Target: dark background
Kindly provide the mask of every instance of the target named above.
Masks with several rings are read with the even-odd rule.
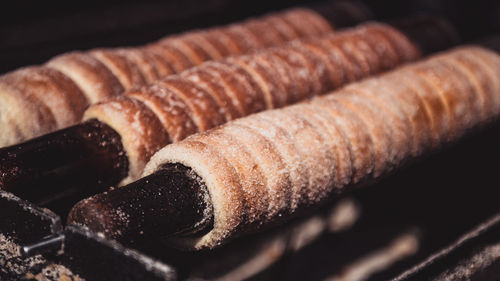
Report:
[[[223,24],[271,11],[302,4],[306,5],[316,2],[309,0],[258,0],[248,1],[210,0],[118,1],[31,1],[12,1],[0,10],[0,74],[22,66],[41,63],[58,54],[70,50],[112,46],[132,46],[147,43],[166,35],[194,28]],[[415,13],[428,12],[444,16],[452,20],[459,29],[464,40],[475,39],[488,34],[498,33],[500,29],[500,2],[493,0],[478,0],[474,1],[456,0],[411,0],[407,1],[387,0],[362,0],[374,13],[376,19],[401,18]]]

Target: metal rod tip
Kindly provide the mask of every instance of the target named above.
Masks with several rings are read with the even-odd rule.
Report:
[[[42,238],[42,240],[32,244],[21,246],[20,252],[22,257],[30,257],[39,254],[59,254],[60,251],[62,251],[64,241],[64,237],[63,233],[58,235],[52,235]]]

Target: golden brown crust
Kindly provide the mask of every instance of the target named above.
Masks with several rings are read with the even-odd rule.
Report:
[[[54,58],[48,62],[47,66],[62,73],[62,75],[54,74],[51,85],[63,88],[60,92],[68,95],[62,97],[64,106],[58,107],[55,100],[40,101],[54,117],[46,114],[43,118],[33,112],[33,118],[39,118],[36,122],[21,129],[12,130],[14,135],[5,139],[21,141],[36,135],[58,129],[73,123],[67,120],[82,115],[82,91],[90,105],[120,95],[125,91],[145,85],[213,59],[221,59],[227,56],[253,52],[260,48],[281,44],[294,39],[329,33],[333,29],[322,16],[308,9],[294,9],[271,14],[222,27],[187,32],[179,35],[166,37],[154,43],[137,48],[94,49],[87,52],[72,52]],[[218,124],[220,120],[227,121],[240,116],[289,103],[287,92],[279,77],[285,73],[286,65],[265,60],[261,60],[256,69],[251,71],[240,65],[222,63],[211,69],[205,68],[205,79],[213,80],[209,83],[205,81],[202,91],[207,91],[209,96],[201,99],[215,99],[211,106],[217,108],[225,116],[220,118],[215,114],[204,113],[215,118],[212,123],[204,125],[205,121],[196,119],[201,129]],[[17,112],[29,107],[24,106],[7,112]],[[206,73],[215,70],[213,77],[209,79]],[[14,102],[10,100],[11,104],[22,105],[25,101]],[[214,83],[214,79],[223,79],[222,83]],[[10,92],[15,91],[10,88],[4,91]],[[13,128],[18,125],[5,125]],[[5,120],[12,118],[4,115]],[[316,83],[314,87],[322,86]],[[15,95],[10,94],[11,100]],[[218,91],[224,92],[221,96]],[[280,70],[275,71],[274,66]]]
[[[196,131],[201,132],[222,124],[233,119],[271,108],[280,107],[324,93],[346,83],[351,79],[362,78],[380,71],[383,67],[370,67],[370,63],[381,66],[381,60],[389,58],[383,55],[379,56],[360,35],[361,31],[370,34],[371,27],[367,26],[336,34],[303,41],[296,41],[283,46],[255,52],[248,55],[228,58],[222,61],[204,63],[188,71],[157,82],[150,86],[127,94],[139,99],[155,113],[170,137],[170,141],[177,141]],[[370,174],[364,171],[374,169],[374,162],[367,165],[366,156],[356,154],[361,151],[373,159],[378,159],[376,176],[380,170],[384,170],[383,161],[395,158],[399,159],[399,155],[382,155],[387,144],[377,141],[387,139],[376,134],[377,128],[367,122],[369,118],[395,117],[374,101],[374,108],[347,108],[347,101],[335,102],[334,109],[355,116],[355,112],[367,111],[351,123],[339,124],[339,129],[354,138],[367,143],[374,142],[378,144],[371,148],[358,144],[359,150],[352,152],[355,169],[354,176],[356,181],[361,180],[362,175]],[[182,113],[169,117],[169,112],[161,112],[172,106],[170,100],[164,103],[151,95],[160,90],[165,92],[164,97],[174,96],[181,101],[182,109],[174,110]],[[354,132],[363,126],[371,128],[371,135]],[[298,115],[292,120],[298,124],[306,122]],[[322,126],[322,121],[314,119],[315,124],[303,127]],[[391,60],[404,61],[397,52]],[[376,35],[386,30],[376,26]],[[330,156],[323,161],[334,161],[334,157]],[[396,135],[403,139],[402,133],[398,131]],[[399,145],[402,141],[398,140],[393,141]],[[186,118],[186,123],[182,123],[182,118]],[[390,136],[393,132],[384,132]],[[341,47],[348,42],[348,47]],[[365,153],[372,148],[376,150]],[[140,97],[142,92],[146,97]],[[345,176],[346,172],[340,173]]]
[[[274,56],[283,64],[289,68],[289,73],[292,83],[294,91],[283,91],[282,93],[286,95],[285,97],[280,99],[284,102],[289,101],[294,102],[299,101],[310,95],[318,94],[313,88],[316,81],[311,73],[317,69],[310,69],[305,57],[299,52],[293,48],[280,49],[270,50],[270,54]],[[281,103],[275,107],[282,107]],[[321,70],[321,67],[317,68]]]
[[[246,53],[259,48],[263,47],[263,44],[257,36],[251,33],[249,29],[245,26],[233,24],[229,26],[225,31],[226,33],[232,40],[239,50],[239,54]]]
[[[387,173],[410,157],[420,155],[439,144],[455,140],[473,126],[477,126],[500,114],[500,104],[493,105],[491,109],[497,114],[487,116],[473,100],[480,97],[498,95],[496,89],[500,84],[488,89],[476,86],[479,77],[494,73],[500,76],[500,56],[485,50],[469,48],[461,48],[394,71],[390,73],[355,83],[323,97],[318,97],[306,102],[280,109],[263,112],[239,119],[202,134],[190,136],[187,140],[166,147],[156,153],[146,167],[143,175],[149,175],[166,163],[181,163],[196,172],[207,186],[215,213],[213,229],[196,237],[174,239],[183,246],[193,249],[212,248],[258,227],[267,227],[306,208],[328,200],[331,196],[364,179],[372,179]],[[478,61],[478,74],[466,73],[453,67],[450,62],[463,57],[465,53]],[[207,162],[208,153],[215,156],[216,164]],[[227,211],[235,209],[235,217]]]
[[[268,132],[269,128],[273,128],[286,130],[288,137],[287,148],[292,150],[287,153],[294,153],[298,156],[294,160],[301,162],[301,169],[298,178],[292,179],[289,168],[294,166],[296,162],[290,163],[281,158],[284,163],[278,172],[288,176],[287,185],[296,187],[288,190],[284,189],[280,191],[281,197],[277,198],[282,205],[281,209],[269,214],[272,215],[268,220],[272,220],[276,213],[284,215],[293,213],[294,208],[298,207],[315,195],[318,190],[313,190],[314,186],[329,180],[322,176],[331,172],[329,171],[325,173],[325,169],[330,169],[332,160],[332,152],[328,150],[323,141],[325,140],[322,134],[314,129],[314,121],[306,118],[302,112],[295,112],[291,111],[286,115],[269,114],[268,118],[262,118],[268,122],[263,122],[258,116],[252,120],[246,120],[245,124],[253,124],[254,127],[259,128],[259,133],[263,135],[268,135],[267,142],[273,145],[277,151],[281,151],[280,143],[275,142],[274,137],[274,131]],[[320,157],[315,159],[310,150],[311,144],[316,142],[321,139],[321,145],[326,153]],[[317,161],[319,163],[314,172],[310,164]],[[291,182],[297,183],[297,180],[301,183],[295,186]],[[278,187],[285,182],[280,181]],[[279,156],[283,158],[283,153]],[[270,170],[266,169],[266,172]]]
[[[220,152],[214,149],[212,145],[208,145],[196,140],[191,141],[188,137],[181,145],[173,144],[169,146],[170,148],[166,154],[177,162],[181,163],[187,166],[194,166],[193,163],[198,163],[193,169],[196,174],[203,178],[207,187],[212,202],[220,202],[216,205],[213,205],[214,221],[214,227],[208,236],[179,239],[173,238],[178,244],[187,248],[193,248],[197,249],[206,247],[207,244],[213,247],[220,245],[224,238],[229,239],[237,230],[240,226],[246,215],[244,211],[245,207],[243,200],[245,196],[239,181],[239,177],[235,169]],[[226,189],[214,188],[218,186],[226,186]],[[222,237],[223,239],[216,240],[211,237]],[[157,163],[155,159],[151,159],[152,162]],[[214,169],[219,172],[213,173]]]
[[[45,85],[35,84],[32,89],[26,85],[16,83],[23,78],[22,75],[18,75],[19,71],[24,73],[25,69],[21,69],[0,77],[0,119],[5,126],[2,129],[3,132],[0,138],[2,146],[14,144],[30,135],[34,133],[38,135],[55,129],[57,125],[55,117],[51,111],[40,97],[39,91],[43,91]]]
[[[291,104],[298,100],[297,97],[299,94],[300,90],[297,86],[297,82],[295,78],[296,75],[290,65],[275,52],[281,50],[281,48],[275,48],[266,52],[258,52],[252,56],[267,68],[273,69],[275,73],[279,76],[283,86],[283,90],[277,98],[278,99],[277,104],[279,106],[285,104]]]
[[[159,53],[149,48],[145,47],[137,49],[145,55],[143,56],[147,56],[151,59],[152,65],[151,65],[155,70],[158,75],[158,79],[161,79],[169,75],[176,73],[175,70],[171,64]]]
[[[256,54],[251,56],[249,60],[244,62],[250,66],[257,70],[267,83],[267,88],[270,89],[270,93],[274,102],[273,108],[280,107],[286,105],[287,95],[291,93],[287,93],[286,82],[282,78],[279,73],[278,68],[272,61],[267,60],[259,54]]]
[[[126,184],[140,175],[145,165],[152,155],[162,147],[169,143],[168,136],[162,128],[162,124],[151,110],[141,102],[131,96],[124,95],[108,100],[105,104],[101,103],[95,104],[86,111],[84,116],[84,120],[96,119],[108,125],[120,134],[124,150],[129,160],[129,176],[123,180],[121,184]]]
[[[392,127],[393,123],[389,115],[380,108],[378,104],[371,99],[357,94],[358,91],[350,89],[344,89],[338,93],[339,97],[338,99],[347,107],[358,115],[366,125],[369,130],[373,144],[375,155],[374,171],[373,176],[377,177],[384,173],[384,171],[390,170],[395,161],[395,145],[393,129]]]
[[[379,23],[375,23],[371,25],[374,31],[374,32],[379,31],[378,33],[390,42],[398,54],[400,59],[399,64],[412,61],[417,57],[420,57],[422,53],[417,46],[410,41],[410,39],[398,30],[389,26]]]
[[[360,66],[353,65],[353,59],[349,55],[344,52],[340,46],[339,41],[336,36],[332,36],[331,39],[320,43],[320,44],[330,51],[332,58],[332,60],[341,65],[340,69],[342,69],[343,79],[342,78],[343,83],[349,83],[355,80],[362,75],[360,70]]]
[[[247,22],[246,26],[253,36],[259,39],[260,44],[264,46],[269,46],[276,45],[284,43],[288,41],[286,37],[285,37],[275,29],[276,28],[267,22],[268,21],[255,19]]]
[[[374,28],[380,28],[380,24],[371,23],[365,24],[358,29],[360,35],[365,43],[372,49],[375,54],[379,59],[377,64],[378,64],[381,70],[385,70],[393,68],[400,63],[401,59],[399,58],[396,50],[392,43],[384,36],[379,32],[374,32]]]
[[[500,82],[496,74],[499,69],[497,57],[492,55],[482,55],[492,51],[472,46],[470,47],[458,48],[458,54],[452,58],[463,66],[468,68],[472,72],[474,77],[480,82],[483,90],[484,108],[485,115],[489,118],[497,113],[496,109],[500,102],[500,98],[498,94],[491,95],[491,93],[496,93],[500,92]]]
[[[169,138],[169,142],[176,142],[183,139],[197,131],[196,126],[189,113],[190,111],[187,105],[172,91],[166,88],[155,85],[151,87],[144,87],[127,93],[126,95],[141,101],[145,105],[154,113],[162,124]]]
[[[297,12],[303,16],[301,17],[306,17],[311,24],[315,27],[319,34],[330,32],[335,28],[328,20],[319,14],[314,11],[310,9],[300,8]]]
[[[221,153],[228,162],[231,163],[238,175],[238,181],[242,188],[243,197],[242,204],[244,209],[243,213],[246,215],[242,218],[250,225],[245,229],[249,230],[256,228],[261,221],[266,219],[266,213],[262,211],[269,209],[269,193],[265,186],[263,178],[264,173],[263,168],[256,164],[252,152],[245,147],[240,141],[229,133],[224,131],[218,131],[211,134],[202,133],[198,135],[197,140],[207,145],[223,147],[227,147],[229,149],[222,149]],[[253,207],[258,205],[258,208]],[[251,225],[256,224],[255,227]],[[238,149],[233,149],[235,147]]]
[[[190,32],[184,35],[184,39],[188,41],[192,44],[196,45],[197,48],[201,48],[211,60],[218,60],[223,58],[229,54],[229,52],[215,40],[208,36],[209,32],[197,31],[195,32]]]
[[[217,29],[212,29],[212,30],[205,32],[204,32],[199,36],[202,37],[213,46],[213,48],[217,50],[221,55],[222,59],[223,58],[236,53],[232,51],[235,50],[235,46],[231,47],[230,47],[234,43],[230,42],[230,38],[226,36],[224,32],[217,31]]]
[[[399,104],[405,109],[406,115],[411,121],[411,125],[413,132],[413,147],[411,151],[413,156],[419,155],[428,148],[433,142],[433,132],[432,127],[433,121],[433,117],[429,107],[424,99],[421,98],[418,92],[419,88],[410,83],[401,83],[398,81],[405,81],[404,76],[403,78],[399,75],[387,75],[386,78],[392,85],[398,85],[387,91],[396,93],[404,91],[405,95],[399,95]],[[379,86],[382,83],[378,83]]]
[[[367,61],[367,56],[369,56],[369,53],[362,53],[360,49],[356,45],[356,43],[359,39],[359,35],[354,32],[351,36],[350,40],[344,40],[343,44],[341,44],[341,48],[344,52],[351,60],[354,64],[359,66],[362,77],[364,77],[370,73],[375,73],[375,70],[372,70],[373,66],[370,65],[368,59]]]
[[[275,29],[284,39],[285,37],[288,42],[288,40],[292,40],[296,38],[299,38],[300,36],[282,17],[278,16],[270,16],[266,18],[265,17],[265,21],[275,28]]]
[[[166,40],[160,43],[176,47],[176,49],[180,51],[186,58],[188,58],[193,66],[203,63],[205,61],[213,59],[205,50],[192,41],[191,41],[181,35],[176,37],[170,37]]]
[[[300,37],[310,37],[332,31],[330,26],[317,25],[317,22],[311,18],[319,17],[317,13],[316,13],[311,10],[303,8],[297,8],[281,14],[281,18],[290,26],[291,26]]]
[[[330,43],[333,43],[341,52],[342,57],[346,60],[343,62],[351,66],[351,77],[353,77],[354,81],[358,80],[362,77],[365,77],[370,71],[370,67],[364,58],[355,47],[353,43],[355,39],[356,34],[352,33],[346,40],[334,40]]]
[[[288,181],[294,186],[299,187],[295,190],[290,190],[290,192],[283,194],[285,197],[275,199],[275,200],[280,199],[283,201],[287,201],[294,206],[303,189],[307,188],[309,181],[307,176],[309,173],[308,167],[304,163],[300,161],[301,154],[297,153],[297,149],[291,138],[292,135],[287,126],[280,123],[273,116],[265,115],[254,119],[253,122],[247,122],[246,125],[252,127],[259,132],[269,140],[272,140],[275,144],[275,148],[285,168],[293,163],[297,163],[298,168],[287,172]],[[288,210],[284,210],[282,216],[290,212]],[[268,130],[270,128],[275,128],[272,131]],[[263,172],[266,173],[265,169]]]
[[[231,75],[227,73],[227,70],[206,65],[203,67],[198,68],[195,72],[207,77],[207,81],[208,81],[217,88],[217,93],[213,96],[218,96],[219,99],[224,100],[221,104],[221,108],[228,108],[226,112],[234,112],[230,115],[239,117],[247,115],[247,110],[244,105],[244,99],[242,96],[242,91],[234,80],[235,80]],[[217,97],[213,98],[217,100]]]
[[[325,138],[329,140],[327,144],[329,146],[325,150],[331,151],[334,161],[333,165],[334,169],[330,172],[333,176],[333,181],[329,187],[335,187],[342,186],[349,183],[353,175],[353,157],[351,149],[351,143],[350,143],[346,133],[334,117],[324,108],[316,106],[308,102],[301,105],[302,113],[310,118],[312,122],[316,121],[321,132],[325,134]]]
[[[420,92],[426,95],[426,97],[433,97],[432,102],[433,112],[439,112],[438,114],[434,114],[434,123],[436,130],[437,139],[441,140],[446,139],[444,136],[449,135],[452,129],[451,127],[452,119],[452,110],[450,105],[446,98],[446,94],[443,90],[438,84],[437,78],[432,73],[427,71],[427,69],[413,68],[409,69],[412,72],[419,78],[422,85],[425,85],[426,89]],[[445,111],[445,114],[440,113]]]
[[[327,99],[323,100],[313,99],[311,103],[319,108],[322,108],[330,114],[337,122],[337,123],[348,138],[352,164],[352,182],[356,183],[367,177],[370,177],[373,172],[375,159],[375,153],[373,150],[373,141],[371,136],[368,131],[367,126],[359,116],[355,112],[348,108],[342,103],[335,99]],[[341,117],[345,115],[345,119]]]
[[[46,124],[53,124],[57,127],[62,128],[73,124],[79,121],[88,105],[86,98],[76,85],[68,78],[58,71],[47,67],[39,66],[41,67],[31,67],[23,68],[2,77],[3,83],[9,84],[13,88],[38,101],[37,103],[46,108],[50,113],[46,118],[53,118],[53,121]],[[36,131],[37,135],[50,132],[46,130]]]
[[[288,173],[283,173],[285,165],[274,143],[269,142],[268,138],[261,134],[259,128],[253,127],[252,124],[239,124],[238,119],[225,131],[247,148],[255,162],[263,172],[262,174],[263,186],[268,195],[267,209],[263,213],[265,217],[265,221],[270,221],[272,217],[280,214],[286,214],[285,208],[287,203],[291,196],[290,192],[279,188],[279,184],[284,181],[289,181],[289,177]],[[252,186],[251,189],[258,188],[258,186]],[[270,165],[271,160],[276,164]]]
[[[324,93],[330,90],[335,88],[334,82],[329,74],[328,69],[327,62],[323,61],[320,56],[315,53],[311,51],[303,44],[295,44],[291,43],[292,47],[298,52],[302,54],[309,69],[311,69],[311,76],[318,80],[313,86],[314,95]],[[378,72],[374,72],[369,75],[377,73]]]
[[[413,104],[407,104],[407,98],[402,99],[397,96],[397,93],[408,90],[398,85],[392,85],[388,88],[387,83],[381,83],[376,80],[372,79],[360,84],[356,85],[356,87],[350,87],[349,85],[344,89],[353,91],[358,95],[364,98],[372,99],[377,105],[387,116],[388,120],[392,120],[393,132],[392,130],[393,144],[396,148],[395,162],[400,162],[404,160],[406,151],[412,151],[415,149],[414,140],[423,137],[417,134],[424,133],[420,130],[415,133],[415,125],[411,118],[413,114],[411,106],[418,106],[418,102],[413,100]],[[412,92],[407,94],[411,96]]]
[[[237,55],[241,54],[245,51],[241,49],[240,49],[234,38],[228,32],[226,28],[212,28],[207,36],[219,44],[219,50],[222,50],[227,51],[227,55]]]
[[[134,86],[138,85],[142,85],[146,83],[146,81],[139,67],[132,62],[128,57],[121,54],[117,50],[96,49],[87,53],[92,56],[98,60],[106,66],[118,79],[122,85],[125,90],[131,89]]]
[[[207,130],[223,123],[223,118],[219,113],[219,108],[217,104],[210,94],[194,83],[186,79],[176,76],[172,76],[164,80],[158,82],[160,86],[172,91],[187,104],[192,114],[191,118],[192,118],[199,132]]]
[[[96,59],[89,55],[79,52],[74,52],[58,56],[50,60],[46,65],[59,71],[72,80],[86,96],[91,104],[110,97],[116,96],[122,93],[124,89],[120,82],[106,66]]]
[[[373,175],[370,172],[370,176],[378,176],[385,170],[390,159],[389,150],[392,144],[390,128],[387,127],[383,121],[384,119],[383,112],[370,99],[363,100],[357,95],[351,92],[342,90],[338,92],[339,98],[335,100],[340,103],[347,109],[351,111],[363,122],[366,129],[370,136],[371,142],[371,147],[374,159],[373,166],[369,169],[373,169]]]
[[[316,55],[325,65],[325,71],[331,84],[332,88],[337,88],[344,84],[343,75],[343,70],[341,64],[339,60],[335,60],[331,54],[329,49],[323,44],[316,44],[313,42],[307,41],[302,45],[308,50]]]
[[[230,94],[234,105],[236,103],[243,116],[266,109],[265,104],[264,95],[260,88],[249,73],[238,64],[228,63],[229,60],[218,62],[209,62],[202,67],[217,77],[217,80],[221,81],[231,90],[225,92]]]
[[[462,72],[458,71],[452,66],[449,65],[438,57],[433,66],[428,66],[433,68],[432,73],[437,80],[441,89],[445,95],[451,110],[452,118],[450,126],[451,126],[450,134],[462,134],[461,129],[470,127],[470,124],[477,123],[476,116],[481,116],[481,109],[477,103],[481,98],[472,88],[472,83],[470,83],[468,77],[462,74]],[[472,92],[474,95],[468,94]]]
[[[369,73],[378,73],[386,69],[382,68],[380,64],[381,60],[379,56],[368,43],[366,39],[364,39],[361,31],[357,30],[353,37],[351,43],[352,41],[353,46],[356,51],[356,57],[361,60],[363,65],[367,64]]]
[[[144,52],[140,49],[132,48],[124,48],[120,49],[113,50],[120,56],[125,57],[133,63],[138,69],[141,73],[144,79],[144,83],[151,83],[157,80],[161,77],[157,69],[157,60],[148,52]]]
[[[264,97],[265,105],[266,109],[274,108],[278,102],[276,99],[277,94],[275,93],[277,90],[273,85],[272,87],[272,82],[262,66],[253,61],[251,57],[245,56],[239,57],[231,57],[226,60],[227,62],[240,67],[247,73],[249,74],[251,78],[255,81]],[[246,112],[250,112],[249,109],[245,109]]]
[[[295,61],[302,65],[302,70],[295,72],[298,81],[303,80],[307,75],[310,80],[309,84],[310,84],[309,88],[301,93],[306,93],[306,95],[300,95],[297,97],[300,101],[305,98],[321,94],[333,88],[333,84],[328,75],[326,70],[327,68],[326,64],[315,56],[315,54],[310,52],[303,44],[290,44],[289,53]]]
[[[149,45],[145,47],[148,51],[153,52],[157,54],[163,58],[174,70],[176,74],[183,71],[194,66],[194,64],[190,61],[188,57],[177,48],[168,43],[168,38],[164,40],[154,44]]]
[[[183,78],[187,79],[201,87],[207,92],[211,95],[211,96],[216,102],[219,107],[219,114],[224,117],[225,122],[241,117],[242,113],[239,112],[237,107],[234,105],[232,100],[226,89],[221,81],[213,76],[211,71],[209,71],[203,68],[197,68],[190,70],[186,71],[181,74]]]

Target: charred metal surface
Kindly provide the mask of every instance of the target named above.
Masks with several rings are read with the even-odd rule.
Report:
[[[49,208],[57,213],[63,214],[75,203],[86,196],[106,189],[110,186],[119,182],[127,173],[128,161],[122,147],[120,136],[108,126],[96,120],[90,121],[30,140],[24,143],[0,149],[0,189],[11,192],[24,199]]]
[[[173,164],[165,166],[157,172],[128,185],[93,196],[78,203],[69,214],[68,222],[86,226],[96,232],[100,232],[109,238],[117,240],[126,244],[133,244],[139,240],[149,239],[176,234],[180,235],[199,231],[208,228],[212,225],[212,208],[206,187],[201,180],[191,169],[179,164]]]
[[[68,226],[65,231],[65,253],[63,257],[63,263],[86,280],[99,281],[117,280],[130,281],[142,280],[155,281],[172,281],[177,280],[176,271],[172,267],[138,252],[134,250],[128,249],[116,242],[110,241],[97,234],[92,233],[76,226]]]

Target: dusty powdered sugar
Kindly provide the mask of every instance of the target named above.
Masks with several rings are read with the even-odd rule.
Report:
[[[209,248],[214,247],[239,234],[243,234],[260,220],[262,227],[287,218],[295,213],[320,202],[362,180],[378,177],[403,163],[406,158],[427,151],[436,145],[458,138],[471,127],[480,125],[500,111],[500,104],[494,106],[489,116],[482,113],[486,111],[466,103],[479,94],[472,85],[472,76],[483,77],[490,67],[477,68],[473,75],[467,77],[460,71],[448,68],[443,56],[453,57],[461,55],[464,47],[384,75],[366,80],[302,104],[260,113],[236,120],[206,133],[189,137],[187,142],[182,141],[164,148],[155,155],[146,169],[145,175],[154,172],[157,166],[166,163],[182,163],[200,175],[210,192],[214,211],[213,230],[198,237],[184,240],[192,248]],[[482,54],[492,56],[491,61],[500,65],[499,56],[485,50]],[[247,157],[246,161],[239,161],[236,156],[240,150]],[[420,107],[417,111],[408,103],[413,99]],[[492,88],[484,92],[487,96],[496,95]],[[446,83],[433,83],[433,79],[446,80]],[[458,118],[458,114],[471,115],[466,118]],[[245,179],[250,179],[257,184],[247,183]],[[212,161],[204,157],[218,157]],[[379,89],[378,83],[386,85]],[[420,110],[426,110],[427,117]],[[203,142],[203,146],[193,144]],[[258,197],[263,193],[268,196]]]
[[[204,131],[220,125],[230,120],[235,116],[244,116],[267,109],[277,108],[315,96],[326,93],[336,87],[385,69],[382,62],[387,56],[377,55],[371,41],[362,39],[359,33],[390,33],[392,37],[391,44],[397,52],[393,62],[386,65],[394,65],[412,58],[404,56],[412,53],[404,36],[393,36],[398,32],[390,27],[376,24],[369,25],[332,35],[299,41],[237,57],[231,57],[218,62],[208,62],[181,74],[172,76],[146,87],[127,93],[124,97],[132,97],[136,100],[144,101],[144,105],[132,104],[130,100],[119,97],[91,107],[87,112],[87,118],[92,117],[104,122],[113,128],[121,135],[130,163],[130,179],[135,179],[156,149],[165,144],[159,140],[168,135],[170,142],[178,141],[192,133]],[[373,142],[377,144],[373,149],[377,154],[377,159],[392,159],[396,150],[387,150],[391,142],[392,130],[379,122],[370,132],[376,134],[376,128],[382,128],[381,134],[386,134],[388,138],[377,137]],[[184,104],[181,114],[175,116],[169,112],[168,97],[175,97]],[[366,115],[383,118],[385,112],[378,107],[372,109],[368,105],[368,111],[363,110],[358,118]],[[233,26],[231,35],[237,36],[251,31]],[[246,44],[262,44],[257,40],[249,39],[237,40],[241,47]],[[116,106],[115,103],[123,104],[124,111],[106,110],[107,107]],[[275,195],[277,205],[290,196],[278,193]],[[295,116],[291,122],[291,127],[303,122],[301,116]],[[304,140],[302,154],[309,160],[308,145]],[[325,175],[311,180],[308,186],[312,186],[316,180],[331,181]],[[327,156],[321,162],[333,162],[333,157]],[[295,30],[300,33],[305,31],[304,27],[298,25]],[[378,163],[377,170],[384,170],[383,164]],[[369,67],[378,60],[379,67]],[[356,147],[363,154],[363,144]],[[320,131],[316,136],[320,138],[325,138]],[[364,126],[371,124],[363,119]],[[314,28],[308,27],[310,32],[315,32]],[[388,157],[380,154],[391,153]],[[347,100],[339,102],[347,104]],[[369,164],[368,169],[374,168]],[[272,183],[277,180],[269,179]],[[415,53],[413,59],[418,58]]]

